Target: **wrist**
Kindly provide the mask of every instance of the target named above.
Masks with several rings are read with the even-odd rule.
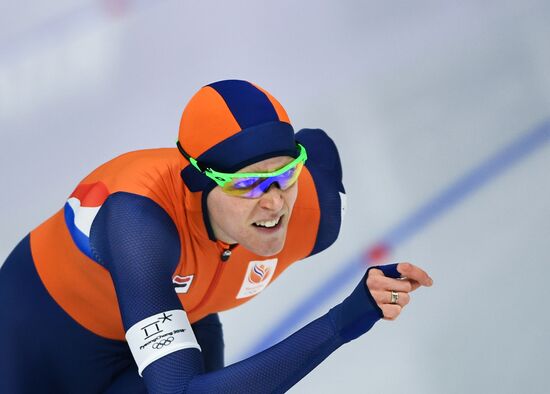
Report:
[[[383,316],[382,312],[372,297],[366,285],[366,280],[368,273],[368,269],[359,283],[350,295],[341,303],[330,310],[329,314],[334,324],[339,335],[345,343],[357,338],[369,330]]]

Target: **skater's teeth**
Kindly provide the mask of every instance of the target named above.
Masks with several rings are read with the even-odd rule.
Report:
[[[265,227],[270,228],[276,226],[279,222],[280,218],[277,218],[277,219],[269,221],[260,221],[253,223],[257,226]]]

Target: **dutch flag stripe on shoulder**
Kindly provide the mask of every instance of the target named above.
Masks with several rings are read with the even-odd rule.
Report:
[[[109,195],[108,189],[101,181],[89,184],[80,184],[69,197],[64,207],[64,213],[66,224],[73,240],[79,249],[90,258],[94,259],[91,252],[89,239],[91,226],[99,210]]]

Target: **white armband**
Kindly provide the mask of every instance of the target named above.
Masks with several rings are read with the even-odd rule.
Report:
[[[190,324],[185,311],[181,310],[170,310],[147,318],[133,325],[126,333],[126,339],[138,367],[139,376],[142,376],[142,371],[150,364],[154,361],[162,357],[178,350],[189,348],[196,348],[201,350]]]

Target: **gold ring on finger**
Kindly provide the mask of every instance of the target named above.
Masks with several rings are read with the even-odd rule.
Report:
[[[399,299],[399,293],[393,290],[391,292],[391,298],[390,303],[393,304],[397,304]]]

